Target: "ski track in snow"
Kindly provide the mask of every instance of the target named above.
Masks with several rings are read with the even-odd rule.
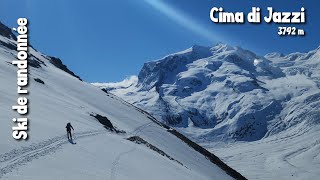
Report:
[[[134,146],[134,147],[127,151],[120,153],[113,162],[112,165],[111,171],[110,180],[116,180],[116,173],[121,157],[135,151],[136,150],[136,146]]]
[[[291,162],[293,158],[300,156],[298,155],[302,155],[313,148],[319,145],[320,144],[320,140],[316,140],[311,146],[306,147],[306,146],[288,153],[284,156],[282,160],[289,165],[295,169],[300,171],[304,171],[304,172],[313,174],[320,175],[319,173],[315,173],[304,168],[298,166],[294,164],[296,163]],[[319,155],[319,153],[316,155],[315,156]]]
[[[70,143],[68,139],[66,139],[66,135],[61,135],[38,143],[32,144],[28,146],[19,148],[20,149],[14,149],[9,152],[0,155],[0,179],[6,174],[11,172],[18,167],[30,162],[35,159],[47,155],[56,151],[64,145]],[[116,173],[121,157],[132,152],[136,150],[136,144],[134,147],[128,150],[117,155],[115,159],[112,164],[110,180],[116,180]],[[106,130],[100,130],[98,131],[88,131],[79,133],[75,133],[74,139],[77,138],[81,138],[85,137],[98,135],[106,132]],[[149,122],[138,127],[131,132],[128,137],[137,135],[144,129],[154,124],[153,122]]]
[[[122,156],[123,158],[123,156],[131,153],[135,151],[137,146],[135,143],[134,147],[133,147],[130,149],[117,155],[117,156],[113,162],[112,165],[111,171],[110,180],[116,180],[116,172],[119,165],[119,163],[121,159]],[[133,135],[136,136],[144,129],[152,125],[153,124],[155,123],[151,122],[149,123],[147,123],[142,125],[138,127],[134,130],[131,132],[129,137]]]
[[[0,178],[4,175],[10,172],[14,169],[27,163],[42,156],[44,156],[54,152],[59,149],[63,145],[70,143],[69,140],[66,139],[66,135],[62,135],[54,138],[43,141],[39,143],[32,144],[28,146],[17,149],[15,149],[7,153],[3,154],[0,155]],[[75,134],[77,138],[82,138],[90,136],[93,136],[104,133],[107,131],[105,130],[100,130],[98,131],[89,131],[78,133]]]
[[[318,169],[319,165],[318,160],[320,156],[320,140],[316,138],[312,138],[314,134],[305,137],[306,132],[302,131],[293,134],[277,137],[276,139],[272,139],[265,141],[251,143],[250,148],[245,147],[247,144],[231,146],[226,148],[221,148],[217,154],[232,167],[237,168],[243,175],[249,179],[319,179],[320,173]],[[294,145],[299,143],[299,147]],[[215,148],[211,150],[217,152]],[[232,153],[223,153],[228,151]],[[308,163],[314,166],[306,165]],[[244,167],[247,163],[248,167]],[[259,167],[252,167],[256,165]]]

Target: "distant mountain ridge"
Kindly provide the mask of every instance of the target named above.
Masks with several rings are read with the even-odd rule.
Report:
[[[315,98],[311,98],[319,93],[319,49],[305,53],[293,53],[286,56],[278,53],[271,53],[264,56],[259,56],[248,50],[219,43],[212,47],[193,46],[186,50],[169,55],[161,59],[145,63],[138,76],[125,80],[127,86],[121,86],[123,82],[117,83],[93,83],[96,85],[146,110],[167,124],[176,127],[184,127],[186,134],[194,126],[197,132],[196,138],[204,139],[208,141],[225,140],[237,140],[254,141],[273,134],[308,123],[308,128],[314,123],[320,122],[315,117],[303,118],[304,114],[298,110],[306,106],[303,101],[310,98],[317,108],[320,102]],[[318,115],[318,109],[313,107],[310,111],[314,116]],[[291,112],[292,104],[296,104],[296,113]],[[298,117],[303,119],[297,120]]]

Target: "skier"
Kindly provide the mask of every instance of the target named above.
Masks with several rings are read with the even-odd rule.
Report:
[[[67,132],[67,136],[69,140],[73,140],[72,139],[71,129],[74,130],[70,122],[68,124],[67,122],[66,128]]]

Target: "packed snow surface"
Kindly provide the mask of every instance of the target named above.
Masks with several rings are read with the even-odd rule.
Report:
[[[187,144],[150,119],[149,115],[121,99],[79,79],[56,58],[46,56],[29,46],[29,98],[29,123],[28,140],[14,140],[12,136],[12,126],[14,126],[12,119],[18,117],[18,113],[12,110],[11,106],[16,104],[17,96],[17,67],[10,63],[16,58],[17,51],[15,50],[16,42],[13,38],[0,36],[0,66],[1,82],[0,91],[1,95],[0,102],[0,120],[1,124],[0,131],[0,179],[107,179],[112,180],[153,179],[192,180],[233,179],[220,168]],[[126,139],[137,135],[169,156],[164,156],[144,145]],[[104,118],[102,123],[108,119],[119,132],[108,130],[93,116],[97,114]],[[75,129],[74,141],[68,142],[65,127],[69,121]]]

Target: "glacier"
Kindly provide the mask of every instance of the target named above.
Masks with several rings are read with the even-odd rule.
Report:
[[[207,47],[195,45],[190,48],[144,64],[139,74],[119,83],[92,83],[98,87],[118,96],[131,103],[147,111],[167,125],[175,128],[185,135],[221,157],[229,164],[250,179],[316,179],[320,174],[320,155],[319,135],[320,81],[320,47],[305,53],[298,52],[285,55],[276,52],[260,56],[251,51],[221,43],[219,43],[211,47]]]

